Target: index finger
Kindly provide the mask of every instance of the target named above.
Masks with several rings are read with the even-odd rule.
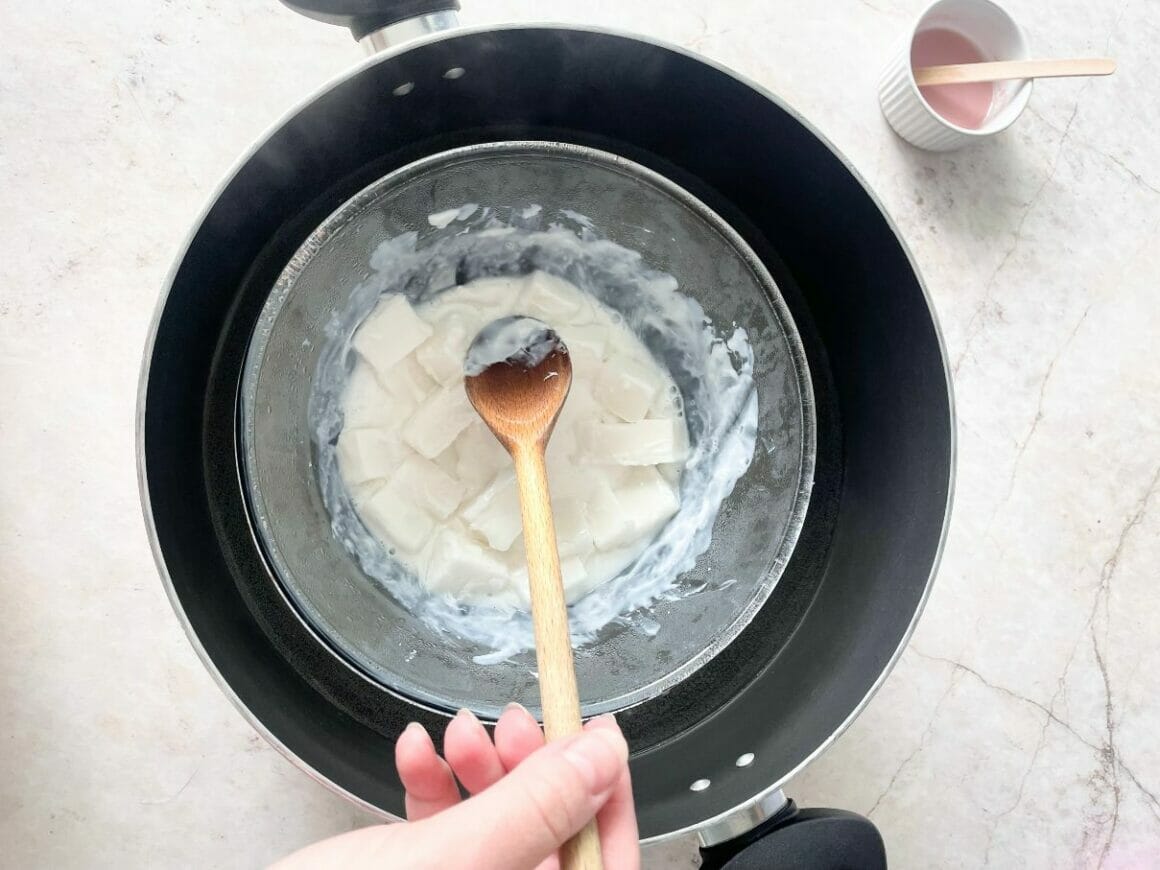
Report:
[[[534,717],[520,704],[513,702],[506,707],[497,723],[494,737],[495,747],[505,771],[509,772],[530,755],[545,744],[544,734]]]

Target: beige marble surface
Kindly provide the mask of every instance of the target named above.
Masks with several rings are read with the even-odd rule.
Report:
[[[1160,643],[1160,363],[1160,53],[1160,10],[1154,0],[1009,0],[1042,55],[1113,53],[1121,68],[1111,80],[1042,82],[1016,128],[976,149],[938,157],[915,152],[891,137],[874,104],[874,75],[920,0],[635,0],[467,0],[466,22],[548,19],[591,22],[642,32],[697,49],[760,81],[805,114],[849,156],[893,213],[921,266],[941,316],[955,371],[959,418],[958,497],[943,567],[914,643],[855,727],[789,788],[800,801],[868,812],[885,833],[894,867],[1128,867],[1160,865]],[[0,457],[0,576],[4,650],[0,669],[0,864],[15,867],[252,867],[314,839],[367,821],[267,748],[217,691],[183,637],[156,578],[140,519],[134,470],[133,415],[140,351],[161,279],[202,202],[238,153],[286,108],[360,56],[344,33],[299,19],[270,0],[137,0],[84,4],[0,4]],[[692,846],[680,842],[648,853],[649,867],[693,867]]]

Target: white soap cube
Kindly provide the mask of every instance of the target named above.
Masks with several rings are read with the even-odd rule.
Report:
[[[684,469],[684,463],[664,463],[656,466],[657,470],[673,488],[675,491],[679,492],[679,484],[682,473]]]
[[[516,606],[523,610],[530,610],[530,600],[529,573],[525,562],[510,571],[511,582],[511,589],[516,599]]]
[[[554,498],[552,504],[560,558],[573,557],[583,558],[594,549],[593,537],[588,525],[587,513],[584,502],[578,498]]]
[[[455,301],[460,288],[454,288],[435,297],[428,302],[416,309],[416,313],[434,328],[438,328],[442,323],[461,321],[467,323],[474,322],[478,316],[478,306],[467,302]]]
[[[567,603],[572,603],[587,591],[586,583],[588,579],[587,569],[583,561],[576,557],[569,557],[561,559],[561,574]]]
[[[573,604],[619,573],[619,567],[611,573],[597,573],[591,570],[587,560],[582,560],[584,571],[583,577],[577,576],[565,590],[567,604]],[[594,563],[598,568],[602,567],[602,560],[605,554],[593,551]]]
[[[398,428],[416,408],[416,403],[408,398],[402,398],[392,395],[380,385],[373,370],[365,361],[359,360],[350,375],[343,394],[342,404],[344,427],[354,429],[379,427]]]
[[[352,343],[358,354],[380,373],[385,372],[413,351],[433,333],[431,327],[415,313],[406,297],[399,293],[381,300],[375,309],[356,330]]]
[[[633,468],[625,481],[619,485],[614,493],[626,517],[633,526],[637,539],[653,537],[679,509],[679,500],[671,485],[653,467]]]
[[[567,425],[560,426],[558,421],[549,441],[546,454],[550,469],[554,459],[567,460],[578,452],[579,445],[575,426]]]
[[[582,293],[567,281],[545,272],[537,271],[528,276],[527,283],[519,303],[520,313],[542,320],[553,327],[565,323],[575,324],[590,318],[590,310]]]
[[[643,362],[623,355],[610,359],[603,367],[595,385],[594,398],[623,421],[638,422],[644,419],[658,391],[658,383],[661,379],[653,364],[652,369]]]
[[[416,359],[428,374],[442,386],[448,386],[463,379],[463,370],[464,354],[456,351],[445,335],[439,335],[431,338],[416,351]]]
[[[445,387],[430,397],[413,413],[403,428],[403,440],[426,458],[434,458],[446,449],[466,427],[478,418],[462,388]]]
[[[385,543],[409,553],[418,552],[434,530],[434,520],[426,511],[404,500],[394,487],[388,484],[380,489],[363,503],[359,510],[359,514],[367,528]]]
[[[635,466],[684,461],[687,451],[687,435],[683,419],[677,420],[643,420],[638,422],[590,423],[584,424],[579,436],[586,454],[592,461]]]
[[[669,385],[666,389],[658,390],[654,397],[648,413],[649,418],[662,419],[671,419],[683,416],[683,399],[675,386]]]
[[[514,470],[505,470],[500,472],[488,486],[462,510],[461,516],[472,531],[481,536],[494,550],[507,551],[522,532],[522,522],[515,479]]]
[[[552,438],[553,442],[558,435],[570,433],[564,437],[575,438],[582,424],[599,420],[602,413],[601,407],[593,397],[589,379],[584,379],[576,375],[559,417]]]
[[[549,489],[553,500],[574,498],[582,501],[586,500],[593,485],[594,476],[606,477],[603,472],[612,466],[598,466],[580,464],[561,454],[553,452],[550,445],[547,457],[547,469]]]
[[[523,276],[493,276],[475,279],[469,284],[458,287],[454,292],[456,301],[475,305],[490,310],[511,312],[511,302],[520,298],[527,285],[527,278]]]
[[[464,364],[468,346],[479,330],[471,331],[467,323],[461,317],[450,317],[441,324],[439,333],[430,338],[419,347],[415,354],[417,361],[431,377],[441,385],[446,386],[461,383],[464,377]]]
[[[585,506],[586,521],[595,547],[601,550],[609,550],[619,548],[630,542],[635,537],[635,529],[612,489],[604,478],[596,478]]]
[[[436,592],[445,592],[462,597],[485,597],[507,586],[509,572],[506,563],[495,554],[447,529],[437,534],[428,549],[427,569],[424,577],[426,586]]]
[[[608,327],[598,324],[576,325],[571,324],[565,325],[561,324],[557,327],[557,331],[572,357],[573,367],[579,374],[595,372],[603,360],[608,340]]]
[[[429,510],[438,518],[445,519],[455,511],[465,494],[465,487],[436,463],[418,456],[414,456],[401,464],[391,480],[391,486],[405,495],[407,499]]]
[[[400,403],[408,403],[412,410],[427,399],[431,394],[438,390],[438,386],[417,361],[413,355],[408,355],[387,371],[375,371],[375,376],[381,386]]]
[[[570,604],[587,592],[591,588],[588,584],[589,573],[583,560],[575,557],[569,557],[560,559],[561,575],[565,592],[566,602]],[[521,595],[526,607],[526,602],[530,601],[530,576],[526,563],[512,572],[515,587]]]
[[[393,475],[400,462],[412,453],[399,439],[397,432],[383,429],[359,429],[343,428],[338,439],[336,453],[340,471],[344,480],[349,484],[358,484],[373,480],[386,480]]]
[[[373,479],[362,483],[356,484],[351,484],[349,490],[351,500],[357,510],[361,511],[362,506],[382,488],[386,485],[386,481],[381,479]]]
[[[631,546],[610,550],[595,550],[584,559],[586,569],[593,582],[589,584],[592,588],[599,583],[614,579],[628,568],[635,560],[639,554],[640,550],[637,546]]]
[[[503,469],[511,469],[511,456],[482,421],[477,420],[468,426],[457,438],[454,447],[457,458],[456,477],[466,486],[469,493],[477,493]]]
[[[599,463],[586,459],[576,467],[588,477],[598,475],[615,491],[627,477],[634,466],[616,465],[603,462]]]
[[[458,480],[458,456],[454,441],[453,444],[443,451],[433,460],[437,466],[453,479]]]

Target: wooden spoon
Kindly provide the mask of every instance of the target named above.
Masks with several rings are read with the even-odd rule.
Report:
[[[540,321],[524,317],[510,317],[495,321],[481,332],[469,349],[465,366],[467,396],[478,413],[513,458],[521,508],[544,724],[547,740],[556,740],[580,732],[582,725],[564,592],[545,464],[545,449],[572,382],[572,360],[557,334]],[[563,870],[599,870],[603,867],[596,825],[592,821],[560,850]]]
[[[1116,68],[1116,60],[1109,58],[1078,58],[1072,59],[1032,60],[985,62],[932,66],[914,69],[915,82],[919,87],[1021,79],[1084,76],[1102,76],[1112,74]]]

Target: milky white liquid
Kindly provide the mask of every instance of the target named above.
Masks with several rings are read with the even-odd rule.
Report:
[[[433,242],[412,231],[380,243],[369,259],[371,278],[350,292],[328,328],[328,342],[320,356],[309,404],[320,490],[336,538],[355,557],[366,574],[384,587],[403,607],[438,633],[457,637],[485,651],[473,657],[478,664],[496,663],[535,647],[530,615],[521,608],[464,604],[448,593],[434,592],[418,579],[417,570],[366,526],[356,504],[365,493],[362,484],[347,485],[340,470],[338,443],[345,428],[357,422],[351,397],[358,381],[374,377],[357,347],[356,334],[370,321],[371,313],[393,304],[399,314],[413,313],[420,332],[433,328],[420,316],[427,306],[466,288],[456,286],[457,275],[471,275],[465,283],[486,289],[485,280],[522,280],[529,267],[549,275],[566,276],[591,303],[612,311],[675,382],[690,443],[678,481],[668,469],[668,479],[678,484],[679,510],[617,575],[569,605],[569,626],[574,644],[585,645],[613,622],[650,634],[657,629],[647,610],[654,601],[696,594],[704,587],[681,585],[678,580],[708,548],[720,507],[752,460],[757,434],[757,396],[753,381],[754,357],[745,329],[734,324],[713,324],[695,299],[681,292],[674,277],[649,267],[639,254],[595,235],[587,218],[575,216],[579,231],[553,224],[543,231],[508,225],[490,206],[468,206],[431,216],[431,226],[447,225],[444,234]],[[379,364],[389,366],[416,350],[429,334],[412,346],[392,350],[384,344]],[[579,359],[585,341],[575,327],[563,336]],[[503,450],[485,428],[475,428],[482,449]],[[460,314],[479,317],[474,300],[465,299]],[[607,446],[623,455],[633,444],[607,442]],[[444,377],[453,377],[449,361]]]
[[[463,603],[527,609],[529,596],[520,511],[511,459],[471,408],[464,387],[465,358],[476,335],[499,319],[530,313],[556,330],[572,357],[573,383],[546,452],[566,598],[570,604],[623,571],[679,510],[678,484],[689,440],[675,383],[615,312],[560,278],[538,271],[525,276],[482,278],[446,292],[415,308],[403,296],[384,297],[355,333],[352,343],[359,357],[343,395],[344,425],[337,444],[338,466],[362,522],[431,591]],[[487,356],[477,370],[520,349],[523,335],[506,328],[471,353]],[[507,320],[514,327],[535,320]]]

